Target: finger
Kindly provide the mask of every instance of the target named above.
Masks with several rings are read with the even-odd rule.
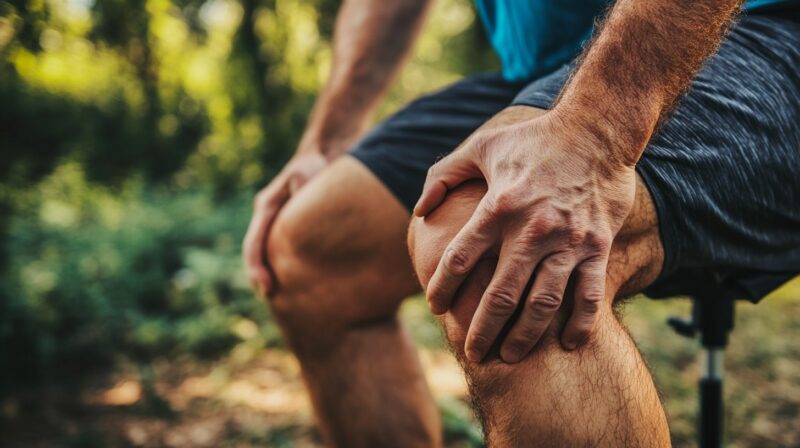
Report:
[[[256,241],[262,237],[262,226],[260,225],[264,220],[261,213],[255,213],[250,224],[248,232],[244,240],[242,251],[248,278],[251,288],[261,297],[265,297],[267,292],[271,286],[271,278],[268,270],[263,262],[262,249]]]
[[[496,269],[491,282],[483,294],[468,331],[465,346],[465,352],[468,359],[473,362],[480,362],[489,350],[508,321],[515,312],[536,265],[535,250],[523,249],[526,245],[514,240],[508,240],[501,249]]]
[[[547,330],[555,315],[561,306],[570,276],[575,264],[571,257],[565,253],[558,253],[549,256],[542,261],[537,269],[533,285],[517,321],[506,337],[501,348],[501,357],[505,362],[516,363],[529,353]]]
[[[608,256],[600,256],[583,261],[575,269],[576,277],[574,309],[562,335],[562,345],[569,350],[573,350],[586,341],[592,332],[598,314],[605,299],[605,285]]]
[[[486,201],[482,199],[472,216],[447,246],[428,284],[426,294],[429,305],[433,313],[439,315],[447,311],[457,291],[470,272],[483,255],[495,242],[498,236],[486,210]]]
[[[414,215],[418,217],[425,216],[434,210],[445,198],[447,191],[468,180],[482,176],[480,170],[470,157],[471,151],[467,148],[462,148],[439,161],[430,168],[420,197],[414,209]]]
[[[263,213],[257,211],[252,218],[247,233],[243,242],[242,251],[248,278],[252,288],[259,296],[264,297],[271,286],[271,280],[270,275],[263,261],[263,257],[262,253],[263,249],[257,241],[263,240],[266,229],[264,225],[266,219]]]
[[[254,290],[263,297],[268,293],[272,285],[272,279],[268,269],[264,251],[269,231],[280,209],[289,198],[287,184],[283,178],[278,178],[258,195],[254,205],[254,211],[243,241],[242,252],[249,280]]]

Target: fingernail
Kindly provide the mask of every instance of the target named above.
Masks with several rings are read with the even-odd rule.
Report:
[[[564,343],[565,348],[569,351],[572,351],[576,349],[577,347],[577,342],[573,341],[568,341]]]

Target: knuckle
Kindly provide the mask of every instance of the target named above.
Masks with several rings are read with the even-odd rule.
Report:
[[[588,242],[587,240],[588,236],[588,232],[584,229],[580,227],[571,227],[567,231],[566,235],[568,240],[571,247],[577,247]]]
[[[562,298],[560,295],[552,293],[538,293],[531,296],[529,304],[534,315],[545,317],[548,317],[557,312],[560,307],[562,302]]]
[[[494,289],[486,292],[486,301],[487,309],[490,314],[498,316],[507,316],[514,313],[518,304],[516,297],[512,294],[505,290],[499,289]]]
[[[535,217],[534,217],[530,225],[531,233],[538,235],[548,235],[555,232],[560,228],[559,219],[555,214],[547,212],[540,213]]]
[[[482,350],[485,348],[490,346],[492,341],[490,341],[487,337],[480,333],[476,333],[471,335],[468,340],[466,345],[474,349]]]
[[[516,201],[511,193],[503,191],[495,194],[493,198],[489,203],[489,210],[492,215],[499,217],[504,217],[513,213],[516,207]]]
[[[600,303],[595,301],[587,300],[589,299],[584,299],[583,309],[585,314],[592,315],[598,312]]]
[[[571,267],[571,257],[566,253],[562,252],[551,256],[547,259],[548,268],[552,271],[560,273]]]
[[[583,243],[586,247],[586,248],[592,252],[603,253],[608,252],[612,243],[612,238],[602,234],[595,232],[587,232],[583,238]]]
[[[594,314],[599,311],[600,306],[603,302],[603,298],[602,294],[598,293],[591,293],[583,296],[583,308],[587,314]]]
[[[451,272],[458,275],[465,275],[468,270],[468,257],[461,250],[450,248],[445,253],[442,260],[444,268]]]
[[[485,219],[492,220],[499,217],[497,199],[493,196],[488,194],[485,195],[480,204],[482,211],[482,213]]]

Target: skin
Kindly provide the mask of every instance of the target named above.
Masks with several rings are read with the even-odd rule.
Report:
[[[374,0],[346,0],[337,15],[333,45],[333,63],[329,79],[318,97],[295,155],[275,178],[254,199],[253,214],[241,248],[247,275],[252,287],[262,298],[273,288],[274,280],[264,249],[274,221],[284,206],[308,181],[316,176],[334,160],[347,151],[363,132],[375,109],[405,59],[420,30],[428,8],[429,0],[378,1]]]
[[[502,346],[501,355],[506,362],[519,362],[538,341],[561,308],[568,282],[574,278],[576,300],[562,336],[562,346],[570,350],[587,341],[597,321],[605,291],[604,279],[613,241],[631,210],[635,193],[635,166],[658,123],[681,94],[709,55],[717,48],[741,1],[618,0],[551,112],[533,118],[512,120],[499,127],[474,133],[463,145],[430,169],[421,197],[413,213],[419,217],[431,214],[451,190],[469,179],[485,179],[488,189],[468,221],[448,245],[425,291],[434,314],[447,312],[460,286],[491,247],[499,247],[498,266],[481,300],[465,342],[466,357],[480,363],[519,307],[521,314]]]
[[[438,411],[430,399],[410,340],[397,321],[396,311],[404,296],[419,288],[410,260],[404,256],[408,213],[360,162],[345,156],[314,178],[289,202],[276,221],[266,249],[276,280],[269,305],[299,360],[327,445],[341,447],[428,447],[442,444]],[[572,352],[564,352],[557,342],[566,314],[561,312],[529,356],[516,365],[502,362],[496,347],[480,365],[467,361],[463,349],[467,331],[496,263],[496,250],[470,277],[450,310],[442,317],[445,333],[468,376],[471,396],[486,430],[489,446],[669,446],[665,417],[651,379],[638,352],[611,310],[612,300],[638,291],[657,277],[663,258],[654,209],[644,187],[638,184],[632,211],[616,238],[606,281],[609,294],[603,302],[595,339]],[[410,247],[419,280],[426,284],[445,247],[469,217],[486,191],[484,183],[472,183],[456,189],[432,215],[412,221]],[[507,121],[543,113],[535,109],[522,107],[505,110],[484,127],[498,126]]]
[[[415,41],[428,9],[428,0],[345,0],[338,14],[333,43],[333,63],[329,80],[318,97],[296,154],[270,184],[255,196],[252,218],[242,248],[247,275],[256,294],[266,297],[288,343],[297,355],[322,433],[328,445],[342,447],[436,447],[441,445],[441,424],[438,411],[427,388],[413,344],[397,319],[396,311],[403,298],[419,290],[404,246],[409,213],[363,165],[348,157],[340,157],[363,132],[376,107]]]
[[[409,213],[368,169],[351,157],[341,157],[309,182],[286,205],[276,220],[265,248],[275,279],[269,301],[273,316],[280,326],[287,342],[298,359],[322,434],[329,447],[436,447],[441,445],[441,424],[438,410],[428,390],[413,343],[397,319],[397,309],[404,298],[419,290],[405,244]]]
[[[527,357],[515,364],[509,364],[500,359],[500,349],[495,345],[482,363],[472,363],[464,351],[464,342],[497,265],[498,247],[493,248],[476,266],[463,284],[449,310],[440,317],[447,339],[466,372],[472,398],[484,427],[488,447],[608,446],[643,447],[670,447],[667,422],[651,377],[634,344],[615,315],[611,305],[615,300],[642,288],[657,276],[663,259],[652,203],[642,182],[638,178],[633,208],[613,243],[606,278],[607,292],[599,306],[596,337],[574,351],[564,351],[559,344],[559,334],[569,315],[565,310],[560,311]],[[410,227],[409,244],[418,276],[423,285],[428,283],[447,245],[467,221],[487,191],[484,181],[470,181],[454,189],[436,211],[423,219],[415,217]],[[532,114],[535,110],[502,112],[497,118],[510,114]],[[574,303],[568,294],[565,302],[569,307]]]
[[[660,249],[651,222],[642,241],[627,231],[631,220],[654,221],[654,215],[636,206],[639,193],[633,167],[653,129],[708,54],[713,51],[738,1],[620,0],[552,112],[527,114],[514,111],[474,134],[462,147],[432,170],[416,213],[425,217],[412,239],[419,277],[427,286],[433,309],[444,314],[448,337],[467,370],[478,410],[486,422],[491,446],[609,445],[658,446],[667,444],[663,414],[643,362],[611,312],[609,294],[645,284],[657,263],[644,255]],[[253,216],[242,246],[247,273],[256,292],[269,298],[271,309],[299,360],[325,440],[330,446],[441,446],[440,420],[423,379],[413,346],[397,320],[396,310],[403,297],[418,289],[404,243],[408,214],[380,182],[356,160],[341,156],[359,136],[416,38],[427,9],[427,1],[347,0],[337,19],[332,73],[315,106],[295,157],[255,199]],[[532,274],[540,272],[510,333],[510,344],[499,352],[495,340]],[[478,178],[485,179],[489,189],[457,202],[459,184]],[[567,267],[575,279],[576,295],[564,294]],[[418,239],[433,235],[440,249],[425,251]],[[565,324],[562,340],[567,347],[586,344],[567,355],[555,342]],[[450,225],[438,234],[426,226],[436,223],[435,215]],[[481,264],[492,253],[499,267]],[[449,216],[448,204],[458,204],[456,217]],[[500,355],[519,364],[500,363]]]

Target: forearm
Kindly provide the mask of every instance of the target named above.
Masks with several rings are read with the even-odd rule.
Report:
[[[687,88],[705,60],[715,51],[723,38],[726,30],[741,6],[742,0],[619,0],[612,10],[554,108],[567,120],[577,122],[612,152],[603,156],[632,167],[639,158],[659,121]]]
[[[358,137],[408,53],[421,27],[429,0],[346,0],[339,12],[336,23],[333,46],[333,62],[329,80],[318,98],[310,118],[300,149],[309,148],[320,150],[333,157],[344,151]]]

